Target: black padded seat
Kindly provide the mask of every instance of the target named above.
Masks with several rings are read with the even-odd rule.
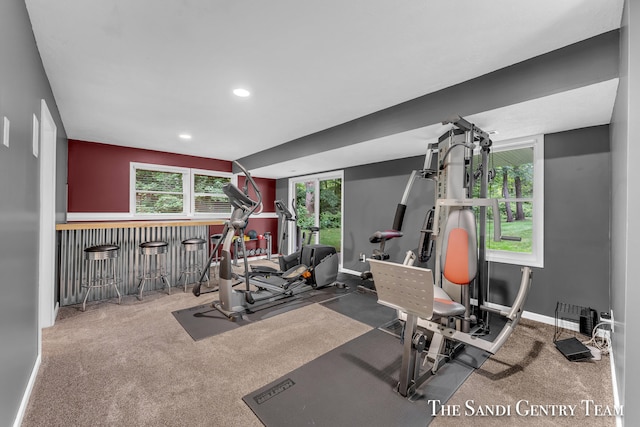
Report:
[[[449,299],[434,298],[433,307],[433,314],[438,317],[451,317],[463,315],[465,312],[465,308],[463,305]]]

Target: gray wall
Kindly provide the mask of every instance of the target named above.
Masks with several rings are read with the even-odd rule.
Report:
[[[545,135],[545,268],[534,268],[533,283],[525,310],[553,318],[557,301],[591,307],[599,311],[608,311],[610,304],[609,295],[610,248],[609,237],[611,172],[609,126],[599,126]],[[424,156],[347,168],[344,172],[344,242],[343,268],[356,271],[365,271],[369,264],[358,261],[360,252],[369,255],[376,246],[367,240],[374,231],[391,229],[397,204],[400,200],[412,170],[423,168]],[[386,249],[392,261],[401,262],[407,249],[416,250],[425,213],[434,203],[434,187],[431,181],[417,180],[412,189],[403,228],[404,236],[387,242]],[[491,279],[489,301],[499,304],[510,305],[517,291],[521,275],[519,266],[490,263]],[[287,200],[287,179],[277,180],[277,197]],[[433,269],[433,259],[426,266]]]
[[[609,307],[609,269],[610,245],[609,241],[610,203],[610,159],[609,126],[600,126],[553,134],[545,135],[544,244],[544,269],[534,268],[532,287],[525,308],[529,311],[554,317],[556,301],[590,307],[599,311],[607,311]],[[490,269],[491,278],[490,301],[508,306],[515,296],[521,271],[515,266],[492,263]]]
[[[635,267],[640,259],[640,247],[637,242],[640,232],[640,227],[637,220],[637,213],[640,208],[640,193],[637,188],[637,184],[640,180],[640,169],[635,163],[640,157],[640,146],[637,139],[640,134],[640,124],[637,119],[640,114],[640,55],[638,51],[640,44],[640,4],[626,0],[621,28],[620,47],[620,82],[611,127],[612,165],[611,278],[611,307],[614,313],[615,329],[612,339],[616,375],[619,397],[625,413],[623,420],[624,425],[636,425],[640,419],[640,407],[634,404],[640,397],[640,383],[629,379],[637,379],[640,374],[640,368],[635,360],[640,349],[640,335],[632,327],[635,320],[631,314],[640,307],[640,289],[637,284]]]
[[[608,125],[552,134],[545,136],[545,269],[534,269],[533,284],[525,309],[532,312],[553,317],[557,301],[592,307],[602,312],[609,309],[609,224],[610,162]],[[345,243],[344,267],[361,271],[367,266],[357,261],[360,252],[370,253],[374,245],[368,244],[368,235],[377,230],[391,228],[394,213],[411,170],[422,166],[423,157],[352,168],[345,170]],[[433,183],[418,180],[412,191],[402,238],[396,239],[386,247],[394,260],[401,261],[406,250],[416,248],[418,244],[418,231],[423,223],[425,211],[433,205]],[[520,270],[518,266],[490,263],[491,279],[489,301],[510,306],[520,282]]]
[[[25,4],[19,0],[5,0],[0,2],[0,98],[0,119],[5,115],[10,121],[10,148],[0,145],[0,200],[0,327],[0,395],[0,425],[8,426],[13,424],[23,398],[38,355],[38,277],[37,266],[38,254],[39,188],[38,159],[32,155],[32,115],[40,116],[40,101],[45,99],[58,128],[58,190],[56,194],[56,218],[63,218],[66,208],[63,204],[67,149],[66,135],[36,46]]]
[[[380,246],[369,243],[369,238],[374,232],[392,229],[396,208],[402,197],[412,170],[421,169],[424,164],[424,156],[409,158],[360,166],[346,169],[344,173],[344,248],[343,267],[354,271],[363,271],[368,269],[368,263],[359,262],[359,254],[363,253],[370,257],[374,248]],[[400,238],[393,239],[386,243],[385,250],[391,256],[390,261],[402,262],[407,250],[415,250],[419,242],[418,230],[422,228],[426,211],[434,206],[434,181],[417,179],[413,185],[402,229],[404,235]]]

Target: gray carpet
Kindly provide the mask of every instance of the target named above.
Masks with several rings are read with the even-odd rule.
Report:
[[[192,339],[171,313],[216,299],[215,293],[199,300],[189,293],[175,292],[169,295],[159,292],[145,295],[145,301],[137,301],[135,296],[125,296],[121,306],[112,301],[89,304],[84,314],[77,306],[61,308],[55,326],[42,330],[42,360],[21,427],[130,426],[263,426],[242,398],[350,341],[372,331],[370,326],[341,314],[320,304],[313,304],[198,341]],[[471,374],[448,403],[462,405],[470,399],[479,404],[514,404],[522,398],[535,403],[579,403],[581,399],[591,399],[601,405],[613,405],[609,357],[597,362],[569,362],[553,346],[553,327],[530,321],[523,321],[502,349]],[[616,419],[596,417],[457,417],[437,416],[431,426],[556,425],[579,426],[614,426]]]

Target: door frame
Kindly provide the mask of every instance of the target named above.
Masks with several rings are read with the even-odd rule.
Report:
[[[39,330],[54,325],[59,305],[55,297],[55,270],[56,236],[55,225],[56,219],[56,155],[57,127],[45,100],[41,99],[39,167],[39,235],[38,278],[39,300]]]
[[[290,204],[295,197],[295,187],[297,183],[302,183],[310,181],[315,181],[316,189],[319,188],[319,182],[324,180],[335,179],[340,179],[342,184],[341,187],[341,213],[340,236],[342,249],[339,253],[339,268],[342,268],[343,263],[344,243],[344,170],[326,172],[289,178],[288,189],[288,199]],[[288,236],[290,236],[287,243],[288,253],[292,253],[295,249],[295,239],[290,237],[296,235],[296,224],[288,221]],[[319,224],[319,202],[315,203],[315,223]],[[319,201],[319,192],[314,200]]]

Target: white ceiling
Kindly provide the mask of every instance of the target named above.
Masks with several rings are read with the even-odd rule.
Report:
[[[540,0],[533,2],[458,0],[409,0],[398,2],[383,0],[266,1],[262,0],[215,1],[211,0],[26,0],[35,36],[68,138],[229,160],[238,159],[559,48],[619,27],[623,0]],[[500,131],[494,140],[609,123],[618,80],[607,82],[467,117],[483,129]],[[303,159],[254,170],[256,176],[281,177],[421,154],[428,139],[438,137],[443,128],[435,125]],[[252,91],[250,98],[236,98],[231,91],[240,85]],[[177,137],[183,131],[194,135],[187,143]]]

